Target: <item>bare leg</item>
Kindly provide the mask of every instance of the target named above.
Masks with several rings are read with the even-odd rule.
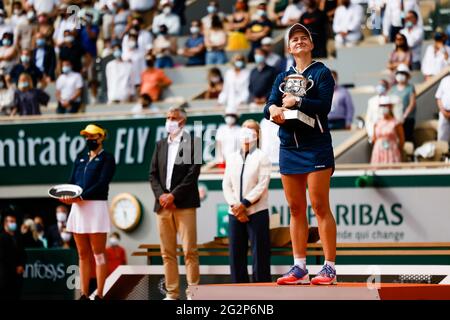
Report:
[[[90,267],[90,257],[92,254],[91,247],[89,241],[89,234],[80,234],[74,233],[74,237],[76,244],[77,249],[79,258],[79,268],[81,288],[81,294],[88,296],[89,294]]]
[[[96,233],[94,234],[89,234],[90,241],[92,250],[94,254],[94,256],[96,263],[96,269],[97,291],[97,295],[103,299],[103,290],[107,274],[107,270],[105,250],[106,245],[107,233]]]

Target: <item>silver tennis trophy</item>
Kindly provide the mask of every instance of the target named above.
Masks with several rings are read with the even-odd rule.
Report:
[[[292,74],[287,76],[281,84],[280,83],[279,89],[283,94],[288,93],[301,98],[305,96],[308,90],[309,90],[314,86],[314,82],[312,79],[308,79],[300,74]],[[315,123],[315,119],[296,109],[288,110],[283,112],[284,116],[286,120],[296,119],[314,128]],[[292,108],[296,108],[295,104]]]

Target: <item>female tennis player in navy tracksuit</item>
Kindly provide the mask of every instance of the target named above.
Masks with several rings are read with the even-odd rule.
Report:
[[[330,71],[323,63],[312,60],[312,51],[314,47],[311,35],[307,28],[297,23],[288,29],[286,36],[286,43],[289,52],[295,58],[296,66],[278,75],[273,86],[271,94],[267,104],[264,109],[265,119],[271,119],[279,125],[280,153],[279,165],[284,191],[291,211],[290,229],[294,258],[294,265],[289,271],[277,280],[279,285],[298,284],[309,284],[310,280],[306,265],[306,253],[308,233],[306,189],[307,184],[312,208],[317,218],[320,237],[323,246],[325,257],[325,263],[321,271],[310,281],[314,284],[336,284],[335,260],[336,252],[336,224],[329,205],[329,192],[331,176],[334,170],[334,158],[331,137],[327,123],[327,116],[330,111],[335,82]],[[285,77],[294,73],[301,74],[308,79],[313,80],[313,85],[303,97],[296,97],[289,93],[282,94],[279,89],[280,84],[285,81]],[[285,120],[283,110],[297,109],[315,120],[314,128],[297,120]]]

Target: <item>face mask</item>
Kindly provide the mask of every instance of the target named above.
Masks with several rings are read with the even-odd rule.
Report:
[[[40,233],[44,231],[43,225],[39,223],[38,222],[35,226],[37,232]]]
[[[232,116],[226,116],[225,119],[225,123],[230,126],[234,125],[236,122],[236,118]]]
[[[178,131],[179,127],[179,125],[178,121],[171,121],[167,120],[165,125],[166,131],[170,134],[172,134]]]
[[[405,23],[405,27],[408,28],[412,28],[414,26],[413,22],[409,21],[406,21]]]
[[[167,35],[168,31],[165,29],[163,29],[159,31],[159,34],[165,36],[163,35]]]
[[[128,42],[128,46],[130,49],[134,49],[136,47],[137,43],[136,41],[130,41]]]
[[[381,109],[381,111],[383,115],[387,115],[391,112],[390,111],[389,107],[380,107]]]
[[[10,232],[15,232],[17,229],[17,224],[15,222],[11,222],[7,224],[7,227]]]
[[[20,59],[22,63],[29,63],[30,59],[30,57],[26,55],[21,55]]]
[[[257,54],[254,57],[254,59],[256,64],[260,64],[264,62],[265,61],[265,57],[263,55]]]
[[[147,67],[151,68],[152,67],[154,66],[154,60],[150,59],[149,59],[145,61],[147,62],[146,63]]]
[[[406,82],[407,77],[406,76],[406,75],[399,73],[395,75],[395,79],[398,83],[402,83]]]
[[[241,69],[243,69],[245,67],[245,63],[241,60],[236,60],[234,64],[236,68]]]
[[[245,127],[241,129],[240,135],[240,139],[241,143],[251,143],[257,140],[256,134],[255,131],[249,128],[245,128]]]
[[[28,10],[27,15],[28,20],[33,20],[35,17],[35,15],[33,11],[29,11]]]
[[[195,26],[191,27],[190,30],[191,34],[198,34],[200,30],[199,27]]]
[[[165,15],[169,15],[171,12],[171,8],[166,6],[167,7],[162,8],[164,9],[162,10]]]
[[[221,81],[220,77],[216,76],[214,76],[210,78],[210,81],[213,83],[219,83]]]
[[[266,15],[266,11],[261,9],[258,9],[256,12],[257,15],[261,17],[267,16]]]
[[[67,232],[62,232],[60,235],[63,242],[67,243],[68,242],[71,240],[71,234]]]
[[[17,16],[21,15],[22,11],[23,10],[18,9],[14,9],[13,13],[14,11],[14,15],[18,15]]]
[[[11,40],[7,39],[3,39],[2,42],[2,44],[6,46],[10,46],[11,44]]]
[[[209,14],[212,14],[216,12],[216,8],[215,6],[211,6],[211,5],[207,7],[207,10]]]
[[[113,246],[118,246],[119,244],[119,239],[115,238],[117,237],[113,237],[109,239],[110,245]]]
[[[40,38],[36,40],[36,44],[38,47],[42,47],[45,46],[45,39]]]
[[[113,54],[116,59],[117,59],[121,58],[122,54],[121,50],[114,50]]]
[[[65,43],[66,42],[72,43],[74,41],[74,37],[72,36],[65,36],[64,39]]]
[[[97,150],[98,146],[99,148],[99,142],[98,144],[97,140],[91,139],[87,140],[86,139],[86,144],[89,150],[92,151]]]
[[[18,87],[21,89],[27,88],[29,87],[29,83],[25,81],[26,82],[20,82],[18,83]]]
[[[377,85],[375,89],[378,95],[381,95],[385,93],[386,91],[386,87],[384,85],[378,84],[380,85]]]
[[[62,68],[62,72],[66,74],[71,72],[72,68],[69,66],[63,66]]]
[[[67,214],[64,212],[57,212],[56,217],[57,221],[60,222],[66,222],[67,218]]]

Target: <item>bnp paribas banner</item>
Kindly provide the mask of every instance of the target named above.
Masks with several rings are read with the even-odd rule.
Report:
[[[117,167],[114,181],[144,181],[148,179],[148,171],[154,147],[157,141],[166,136],[164,118],[131,118],[103,121],[77,121],[43,122],[0,125],[0,185],[48,184],[53,183],[62,183],[68,180],[73,163],[79,153],[84,151],[86,147],[84,138],[79,135],[80,130],[90,123],[94,122],[100,124],[108,130],[108,138],[105,142],[105,149],[115,156]],[[186,130],[202,137],[203,162],[206,162],[214,158],[215,136],[218,126],[224,123],[223,117],[219,115],[206,115],[189,117]],[[262,113],[248,113],[241,116],[241,121],[250,118],[257,120],[262,119]]]

